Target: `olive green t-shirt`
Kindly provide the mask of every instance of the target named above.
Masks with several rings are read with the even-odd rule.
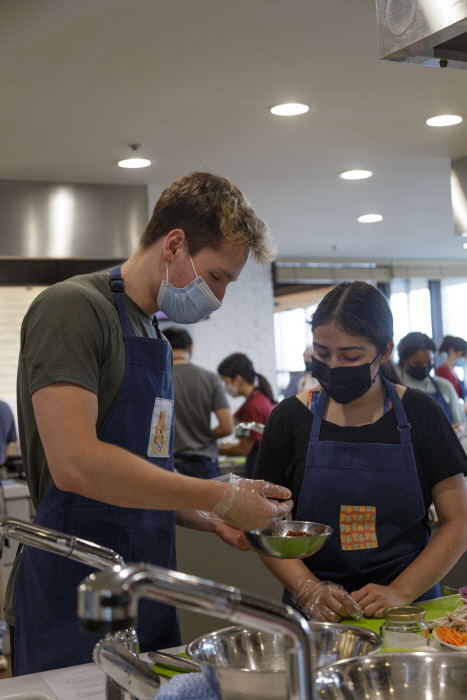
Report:
[[[32,404],[32,394],[39,389],[58,382],[68,382],[82,387],[94,393],[98,400],[97,432],[102,425],[118,394],[125,370],[125,347],[121,326],[107,273],[93,273],[74,277],[49,287],[33,301],[23,321],[22,327],[17,389],[18,407],[18,424],[23,462],[33,504],[36,508],[53,484],[42,444],[40,440]],[[152,320],[126,293],[124,299],[131,332],[140,337],[157,337]],[[5,616],[8,623],[14,625],[14,592],[16,584],[17,559],[10,578],[6,595]]]

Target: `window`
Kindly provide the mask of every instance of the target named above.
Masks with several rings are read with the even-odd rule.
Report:
[[[428,286],[428,280],[421,278],[414,278],[410,280],[396,279],[391,280],[391,285],[390,304],[394,320],[394,341],[396,348],[399,341],[409,332],[418,331],[432,337],[431,311],[430,294]]]

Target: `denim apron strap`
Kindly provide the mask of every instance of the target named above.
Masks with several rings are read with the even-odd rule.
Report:
[[[444,398],[438,385],[436,381],[429,375],[428,379],[429,378],[435,389],[434,393],[430,395],[440,406],[443,410],[450,423],[453,424],[454,420],[450,406],[448,404]]]

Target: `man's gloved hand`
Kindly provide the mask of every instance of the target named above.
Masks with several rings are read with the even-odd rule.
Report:
[[[290,499],[291,493],[289,489],[262,480],[240,479],[229,482],[223,496],[213,509],[208,517],[216,517],[243,530],[252,530],[267,527],[274,524],[290,513],[294,503],[290,500],[281,503],[271,499],[277,498],[284,499]]]
[[[310,620],[322,622],[328,621],[335,622],[340,622],[342,618],[351,617],[355,619],[359,619],[363,616],[363,612],[361,608],[345,590],[341,585],[328,581],[322,581],[318,582],[311,580],[303,580],[298,583],[295,594],[295,602],[299,610]]]

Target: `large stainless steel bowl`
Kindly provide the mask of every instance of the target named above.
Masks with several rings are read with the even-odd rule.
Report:
[[[465,655],[452,652],[443,653],[411,652],[379,654],[368,658],[343,661],[318,672],[315,685],[315,700],[465,700],[467,696],[467,664]]]
[[[287,700],[284,644],[282,636],[236,627],[230,627],[203,636],[190,643],[186,649],[189,657],[200,664],[202,673],[223,700]],[[310,623],[313,641],[313,659],[316,668],[350,657],[373,653],[381,647],[382,641],[378,635],[370,631],[355,627],[331,623]]]
[[[272,557],[285,559],[290,558],[305,558],[317,552],[324,544],[334,530],[329,526],[322,524],[305,521],[281,521],[275,525],[267,528],[244,532],[246,537],[252,546],[258,553]],[[288,531],[307,532],[307,536],[286,535]]]

